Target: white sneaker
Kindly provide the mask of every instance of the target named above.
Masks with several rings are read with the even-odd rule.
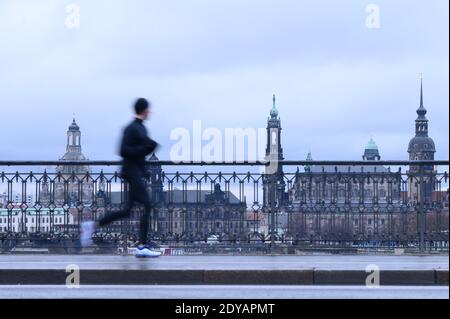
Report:
[[[93,241],[92,240],[92,234],[94,233],[95,229],[95,222],[93,221],[85,221],[87,222],[82,222],[81,227],[81,232],[80,239],[81,245],[82,247],[86,247],[90,245],[92,245]]]
[[[159,257],[162,253],[161,251],[144,246],[139,246],[136,248],[136,252],[135,256],[138,258],[144,258]]]

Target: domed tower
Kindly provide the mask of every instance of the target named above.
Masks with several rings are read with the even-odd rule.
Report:
[[[410,140],[408,148],[409,158],[411,160],[434,160],[434,153],[436,152],[434,140],[428,136],[428,120],[426,116],[427,111],[424,106],[423,101],[423,91],[422,80],[421,78],[420,99],[420,105],[416,112],[419,115],[415,121],[415,136]],[[408,173],[411,178],[409,178],[409,198],[413,201],[417,201],[421,198],[417,188],[417,183],[419,179],[420,166],[411,165]],[[422,167],[426,181],[425,186],[424,198],[425,202],[430,202],[432,197],[432,192],[434,188],[434,183],[431,177],[434,175],[434,166],[431,165]]]
[[[378,146],[377,145],[373,139],[373,137],[370,137],[370,139],[367,144],[365,148],[363,156],[362,155],[363,160],[380,160],[381,158],[379,154]]]
[[[82,152],[81,145],[81,131],[74,118],[73,121],[69,127],[67,133],[67,139],[66,152],[60,161],[80,161],[87,160]],[[63,164],[57,167],[57,171],[63,174],[72,174],[73,172],[76,174],[85,174],[90,171],[90,167],[81,165],[82,166],[66,165]]]
[[[91,168],[87,165],[65,165],[64,162],[70,161],[74,162],[87,160],[87,159],[82,152],[81,145],[81,131],[74,118],[73,121],[70,125],[67,132],[67,137],[66,152],[60,160],[61,164],[56,167],[56,171],[62,175],[67,182],[67,194],[64,194],[65,182],[63,181],[55,183],[55,200],[57,203],[61,203],[67,200],[69,205],[75,205],[81,203],[87,204],[92,202],[93,198],[92,193],[93,185],[92,180],[87,180],[86,175],[87,173],[91,174]],[[71,179],[72,174],[75,174],[75,180]],[[79,192],[79,188],[80,184],[82,188],[82,193]]]

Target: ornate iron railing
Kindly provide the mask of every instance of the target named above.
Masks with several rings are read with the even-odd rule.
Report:
[[[149,237],[162,244],[196,247],[236,247],[240,249],[266,248],[295,249],[309,249],[410,248],[422,251],[448,250],[448,161],[298,161],[225,163],[150,161],[146,182],[154,205]],[[46,247],[77,247],[80,223],[86,220],[96,220],[109,211],[120,210],[127,199],[127,186],[113,166],[121,165],[119,161],[0,161],[3,170],[0,174],[0,246],[4,251],[23,246]],[[98,230],[94,235],[95,247],[105,247],[129,244],[135,240],[141,210],[138,205],[129,220],[123,220]],[[33,167],[29,173],[16,171],[17,167]],[[179,167],[189,167],[192,171],[178,172]],[[267,170],[275,164],[277,170]],[[51,165],[57,169],[42,169]],[[68,166],[73,174],[66,174]]]

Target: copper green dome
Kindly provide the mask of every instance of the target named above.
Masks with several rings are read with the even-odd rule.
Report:
[[[367,150],[378,150],[378,146],[377,145],[373,139],[372,137],[371,137],[367,144],[365,148]]]

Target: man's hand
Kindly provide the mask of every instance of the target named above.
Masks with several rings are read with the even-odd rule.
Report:
[[[148,154],[154,153],[155,151],[160,145],[155,141],[150,138],[147,138],[146,142],[147,141],[146,145],[148,149]]]

